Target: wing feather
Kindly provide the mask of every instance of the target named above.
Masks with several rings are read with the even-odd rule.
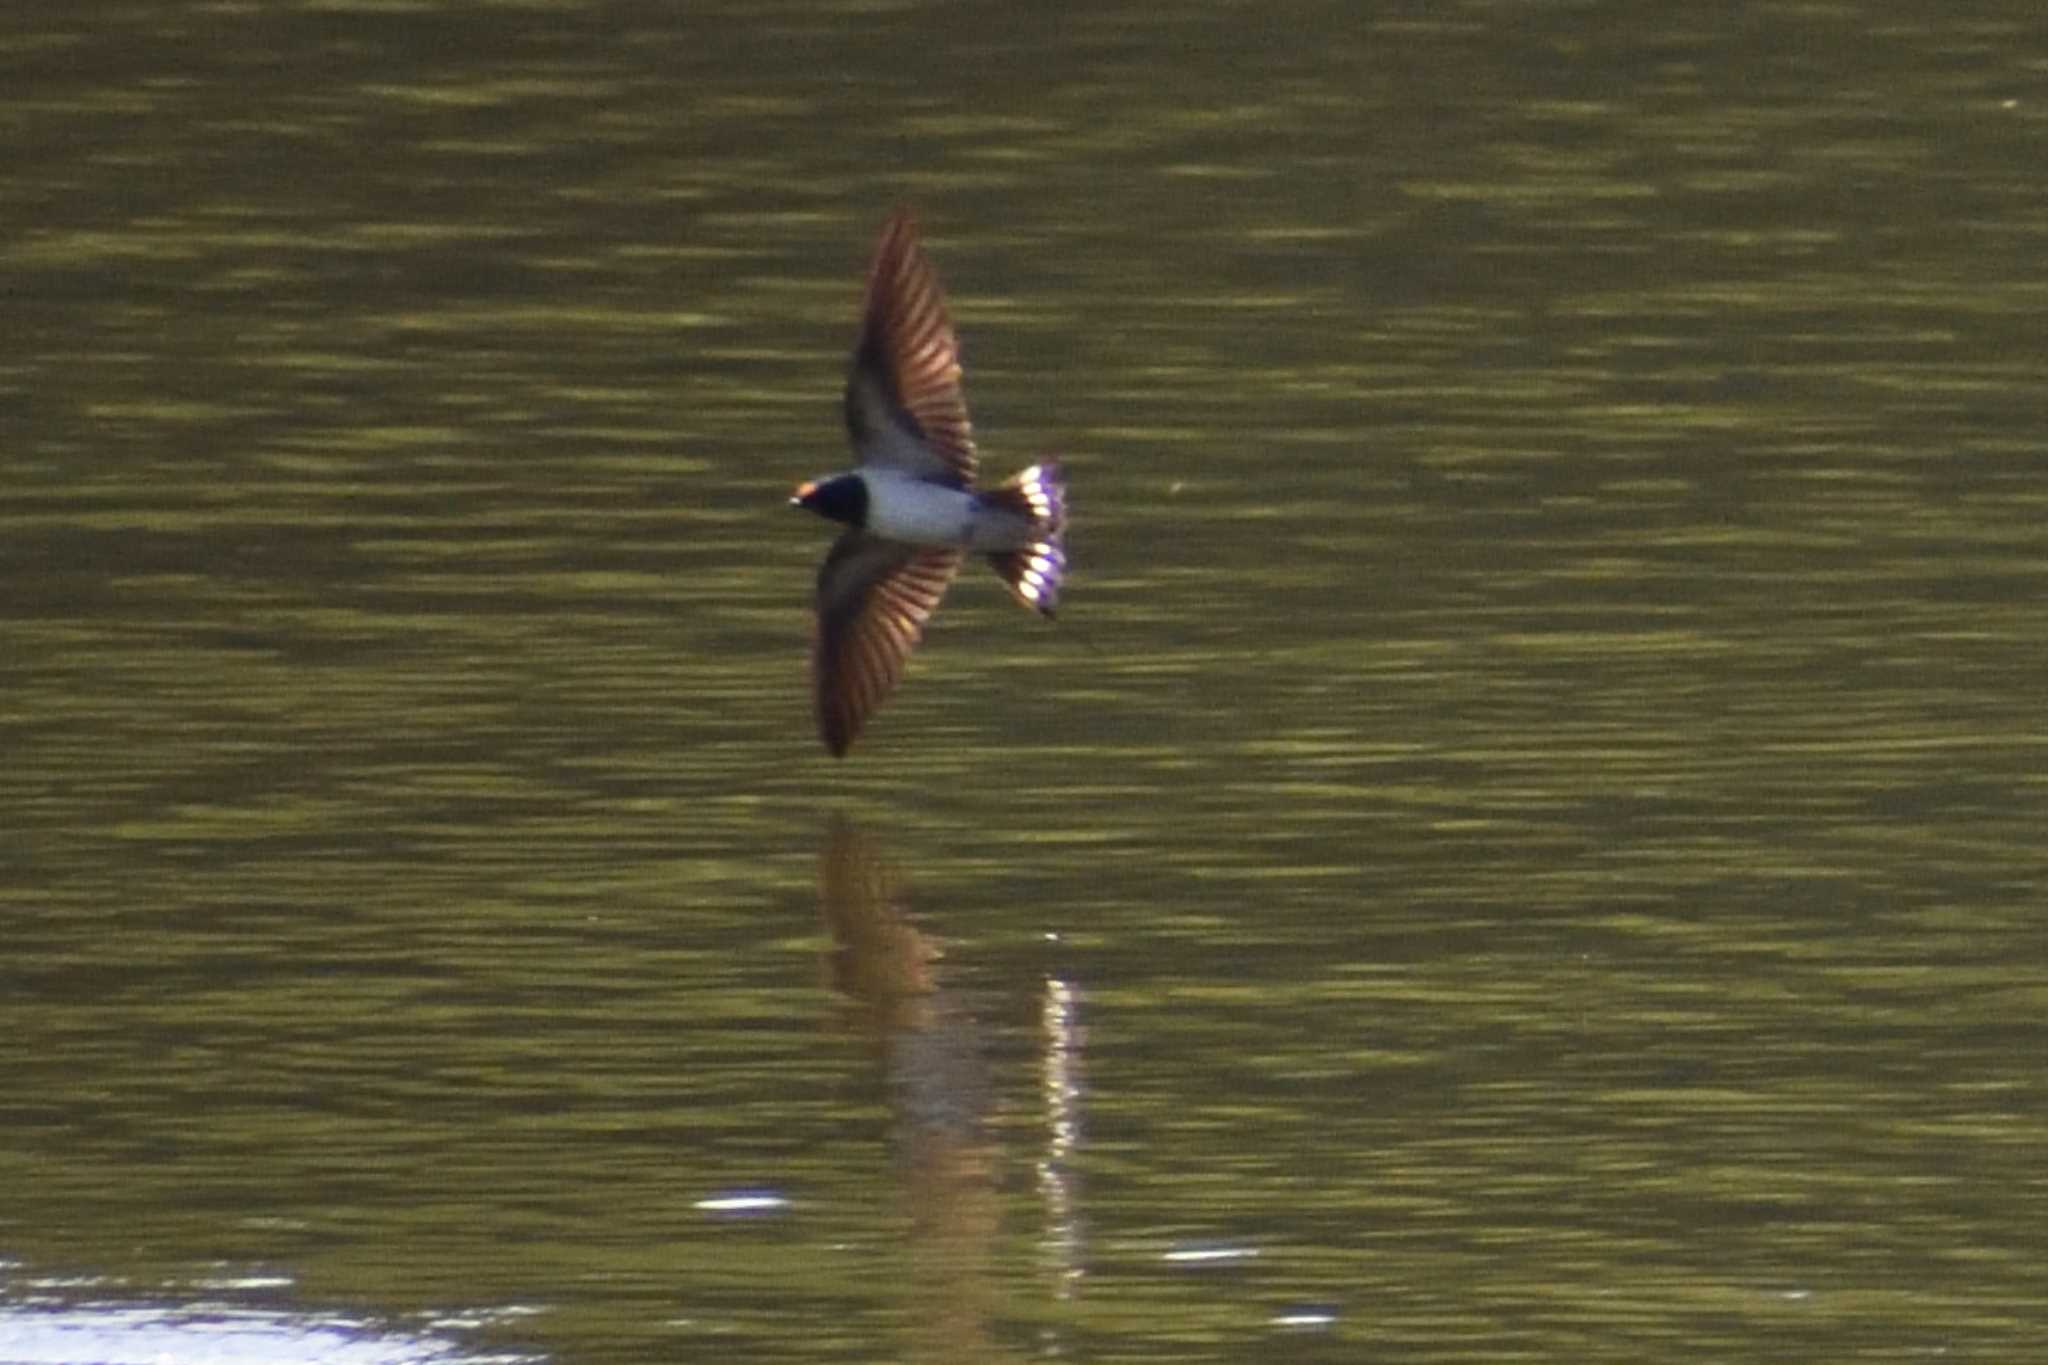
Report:
[[[870,265],[860,331],[845,392],[845,415],[852,443],[863,462],[891,465],[914,475],[969,488],[974,483],[977,461],[963,388],[957,338],[948,316],[939,278],[921,248],[916,221],[900,208],[885,222]]]
[[[843,533],[821,567],[818,580],[816,620],[811,658],[814,691],[821,736],[830,753],[843,757],[871,715],[900,682],[909,657],[963,560],[961,550],[909,545],[876,537],[856,529]]]

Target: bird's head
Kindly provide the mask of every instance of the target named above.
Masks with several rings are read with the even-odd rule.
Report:
[[[868,492],[866,483],[856,472],[803,483],[791,497],[791,505],[805,508],[830,520],[857,527],[865,524],[868,507]]]

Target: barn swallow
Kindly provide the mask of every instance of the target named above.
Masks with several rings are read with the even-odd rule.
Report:
[[[922,250],[914,218],[900,209],[885,222],[869,268],[861,321],[844,395],[844,415],[858,467],[801,484],[790,502],[846,526],[818,571],[810,667],[821,738],[833,756],[843,756],[873,712],[896,686],[929,619],[968,554],[983,554],[1021,605],[1053,617],[1065,566],[1065,482],[1058,459],[1044,459],[992,490],[975,489],[977,458],[962,386],[957,342],[936,273]]]

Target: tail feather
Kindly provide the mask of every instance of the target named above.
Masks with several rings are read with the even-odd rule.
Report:
[[[1032,518],[1034,541],[1018,549],[991,554],[987,557],[1011,593],[1023,605],[1049,618],[1054,616],[1065,567],[1064,533],[1066,522],[1066,488],[1063,468],[1057,458],[1049,458],[1023,471],[993,491],[993,496],[1016,502],[1018,509]]]

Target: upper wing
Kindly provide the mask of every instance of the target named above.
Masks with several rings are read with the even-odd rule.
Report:
[[[919,245],[917,225],[906,211],[898,209],[885,223],[869,269],[862,321],[845,392],[845,415],[852,443],[862,462],[893,466],[915,476],[967,487],[975,481],[976,457],[962,385],[956,336],[948,318],[940,281]]]
[[[843,756],[871,714],[898,684],[909,656],[963,560],[963,551],[947,548],[921,547],[883,539],[852,528],[839,538],[819,571],[812,657],[812,676],[821,737],[834,756]]]

